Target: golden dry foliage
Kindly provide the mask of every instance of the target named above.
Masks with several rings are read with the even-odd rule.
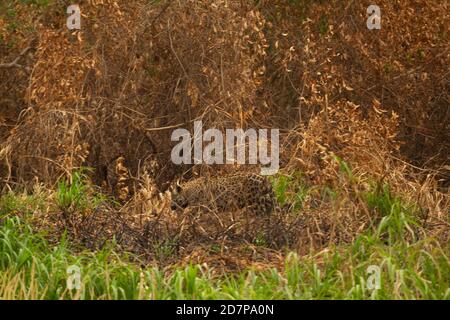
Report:
[[[284,0],[276,0],[261,9],[265,18],[275,22],[268,36],[275,49],[268,67],[268,74],[272,74],[270,86],[267,90],[268,103],[283,109],[291,115],[291,126],[298,119],[308,122],[315,113],[324,108],[326,95],[330,106],[343,99],[359,105],[367,112],[373,108],[396,112],[400,118],[399,138],[402,143],[402,154],[416,165],[439,168],[448,161],[450,135],[449,82],[448,68],[450,63],[449,38],[449,15],[443,14],[450,10],[448,2],[420,0],[416,1],[378,1],[382,14],[382,26],[380,31],[369,31],[366,26],[366,10],[372,1],[342,1],[336,0],[320,3],[313,1],[298,1],[296,5],[287,6]]]
[[[396,155],[400,145],[396,139],[397,135],[398,119],[396,114],[389,116],[372,111],[367,114],[358,106],[348,101],[342,101],[322,110],[310,120],[307,127],[295,133],[291,133],[290,141],[302,141],[294,145],[297,149],[290,153],[290,161],[289,165],[306,173],[315,184],[326,184],[338,179],[339,164],[336,160],[336,156],[345,159],[349,159],[349,164],[363,174],[369,172],[374,177],[380,177],[385,174],[387,162],[382,159],[389,159],[391,155]]]

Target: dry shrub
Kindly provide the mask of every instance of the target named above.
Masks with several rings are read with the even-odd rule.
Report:
[[[254,113],[264,114],[256,106],[256,92],[265,68],[260,64],[266,48],[263,30],[265,22],[260,13],[238,11],[238,3],[218,1],[172,3],[169,9],[146,6],[145,1],[131,3],[112,1],[87,1],[83,6],[83,14],[92,18],[85,23],[82,30],[72,33],[60,27],[64,19],[52,10],[47,13],[48,22],[39,26],[39,44],[35,57],[35,68],[31,77],[27,98],[34,110],[28,117],[45,117],[47,110],[57,110],[70,113],[87,121],[80,124],[79,136],[61,132],[56,134],[75,139],[70,145],[58,146],[57,140],[41,141],[72,160],[63,162],[50,157],[53,161],[47,161],[48,152],[40,148],[23,150],[24,155],[33,157],[26,170],[19,170],[14,178],[26,182],[31,171],[42,181],[53,183],[62,173],[69,172],[82,165],[96,168],[98,184],[107,179],[108,166],[122,156],[131,176],[139,178],[142,163],[156,158],[162,165],[160,183],[167,183],[179,169],[168,164],[172,144],[169,130],[181,126],[191,128],[193,119],[203,119],[206,125],[219,127],[244,126]],[[18,132],[26,130],[55,131],[55,127],[32,126],[27,118],[14,129]],[[89,156],[83,163],[72,161],[77,145],[88,145]],[[8,153],[8,164],[14,167],[19,165],[20,154]],[[23,135],[19,143],[31,146],[35,135]],[[12,135],[4,146],[16,150],[16,137]],[[51,137],[51,132],[36,134]]]
[[[6,146],[2,151],[2,155],[15,165],[8,166],[10,170],[8,178],[15,177],[20,177],[25,181],[40,181],[49,182],[42,177],[53,177],[52,182],[56,181],[63,174],[71,175],[72,169],[77,168],[84,162],[89,152],[86,145],[81,142],[80,137],[80,133],[82,126],[86,119],[74,112],[63,110],[50,110],[36,113],[30,109],[30,113],[35,115],[29,117],[17,127],[15,132],[6,142]]]
[[[165,185],[176,174],[185,170],[168,165],[171,146],[170,129],[178,127],[192,128],[192,121],[202,119],[207,127],[278,127],[284,130],[298,129],[305,125],[321,110],[345,100],[358,104],[367,112],[375,108],[396,112],[399,116],[399,135],[404,153],[415,163],[442,164],[446,159],[448,123],[445,71],[448,59],[442,37],[446,31],[444,18],[436,13],[446,5],[440,4],[425,11],[419,0],[412,8],[406,4],[380,3],[384,14],[382,32],[369,32],[365,26],[365,3],[344,3],[337,1],[325,4],[308,1],[290,4],[283,1],[262,2],[256,10],[237,1],[200,1],[174,2],[167,6],[153,6],[141,1],[131,3],[111,1],[87,1],[81,4],[86,18],[81,31],[72,33],[62,27],[65,20],[55,5],[46,12],[44,22],[38,26],[39,44],[35,57],[35,65],[26,100],[35,110],[58,109],[79,113],[89,121],[74,146],[89,144],[90,158],[83,164],[96,168],[98,184],[105,180],[108,167],[121,155],[133,178],[139,177],[141,164],[153,156],[163,165],[158,182]],[[61,173],[48,176],[48,172],[61,169],[40,170],[50,164],[45,159],[35,170],[40,179],[53,182]],[[415,58],[412,67],[410,54],[429,50]],[[420,77],[413,82],[405,78],[420,73]],[[69,172],[80,164],[69,167],[57,162]],[[419,32],[424,36],[418,40],[410,35]],[[409,49],[390,45],[404,42]],[[14,167],[18,161],[11,158],[7,162]],[[431,22],[430,15],[440,17]],[[317,20],[309,20],[307,16],[316,16]],[[34,156],[45,158],[45,154]],[[418,9],[420,14],[412,15]]]
[[[382,217],[368,207],[364,194],[384,185],[388,185],[392,193],[400,196],[405,205],[417,205],[421,212],[415,211],[418,220],[425,225],[435,225],[428,230],[443,242],[447,241],[449,227],[444,218],[450,206],[450,199],[448,195],[440,192],[435,176],[430,175],[424,180],[420,179],[423,173],[400,159],[399,119],[397,115],[378,108],[367,110],[347,101],[337,103],[330,107],[326,107],[311,118],[306,128],[290,133],[287,137],[287,152],[291,158],[284,171],[289,174],[302,173],[302,178],[311,189],[303,206],[300,221],[287,219],[285,226],[297,225],[292,230],[291,236],[298,241],[299,248],[311,246],[320,248],[330,243],[351,242],[359,235],[380,221]],[[323,187],[336,193],[337,198],[333,201],[324,196]]]
[[[449,125],[448,68],[449,63],[448,32],[449,18],[443,13],[448,11],[448,3],[440,1],[380,1],[376,4],[382,9],[382,29],[378,31],[368,30],[366,26],[366,8],[373,3],[369,1],[329,1],[325,3],[312,1],[297,1],[291,4],[284,0],[267,2],[261,8],[262,14],[275,26],[269,29],[267,37],[270,47],[267,83],[265,97],[272,110],[289,114],[289,128],[295,127],[300,122],[307,123],[315,113],[324,108],[326,96],[330,106],[344,99],[359,105],[364,109],[382,106],[384,110],[395,111],[399,116],[399,137],[402,142],[402,153],[412,164],[438,169],[448,161],[449,147]],[[286,117],[280,117],[280,123],[285,123]]]
[[[382,177],[386,171],[384,159],[396,154],[400,144],[396,141],[397,133],[397,114],[383,115],[385,111],[376,109],[364,112],[360,107],[350,102],[343,101],[326,107],[310,120],[306,128],[297,132],[291,132],[288,140],[299,142],[294,150],[290,150],[291,160],[288,166],[306,173],[312,182],[319,185],[324,185],[328,184],[333,187],[338,187],[340,183],[339,178],[339,164],[336,157],[349,161],[349,165],[360,172],[353,172],[357,175],[370,172],[373,177]]]
[[[239,3],[234,1],[208,0],[210,1],[186,1],[181,4],[173,4],[160,22],[155,25],[157,37],[153,41],[152,56],[147,67],[152,68],[158,76],[153,78],[160,83],[151,82],[159,93],[170,93],[169,97],[159,96],[158,100],[161,105],[174,107],[172,116],[178,116],[185,124],[201,116],[209,126],[218,126],[239,124],[243,127],[254,112],[261,112],[256,105],[256,94],[264,69],[260,62],[266,54],[266,43],[264,33],[265,21],[259,12],[239,10]]]

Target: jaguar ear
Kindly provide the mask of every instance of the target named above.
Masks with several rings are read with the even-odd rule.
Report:
[[[177,193],[181,192],[182,188],[179,182],[179,180],[177,180],[175,188],[175,190]]]

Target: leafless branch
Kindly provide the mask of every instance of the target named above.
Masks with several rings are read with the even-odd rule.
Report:
[[[2,68],[6,69],[11,68],[23,68],[25,67],[18,62],[31,50],[35,48],[35,47],[33,44],[34,41],[32,41],[30,45],[21,51],[21,52],[12,62],[6,63],[0,63],[0,69]]]

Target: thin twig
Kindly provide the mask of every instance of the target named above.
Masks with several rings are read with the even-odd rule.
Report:
[[[157,20],[165,13],[171,4],[172,4],[173,0],[168,0],[167,2],[162,9],[152,20],[150,24],[150,29],[152,29]]]
[[[18,63],[22,57],[26,55],[29,51],[35,48],[32,44],[35,41],[32,41],[30,45],[24,49],[22,51],[12,62],[6,63],[2,63],[0,64],[0,68],[7,68],[5,69],[12,68],[23,68],[25,67]]]

